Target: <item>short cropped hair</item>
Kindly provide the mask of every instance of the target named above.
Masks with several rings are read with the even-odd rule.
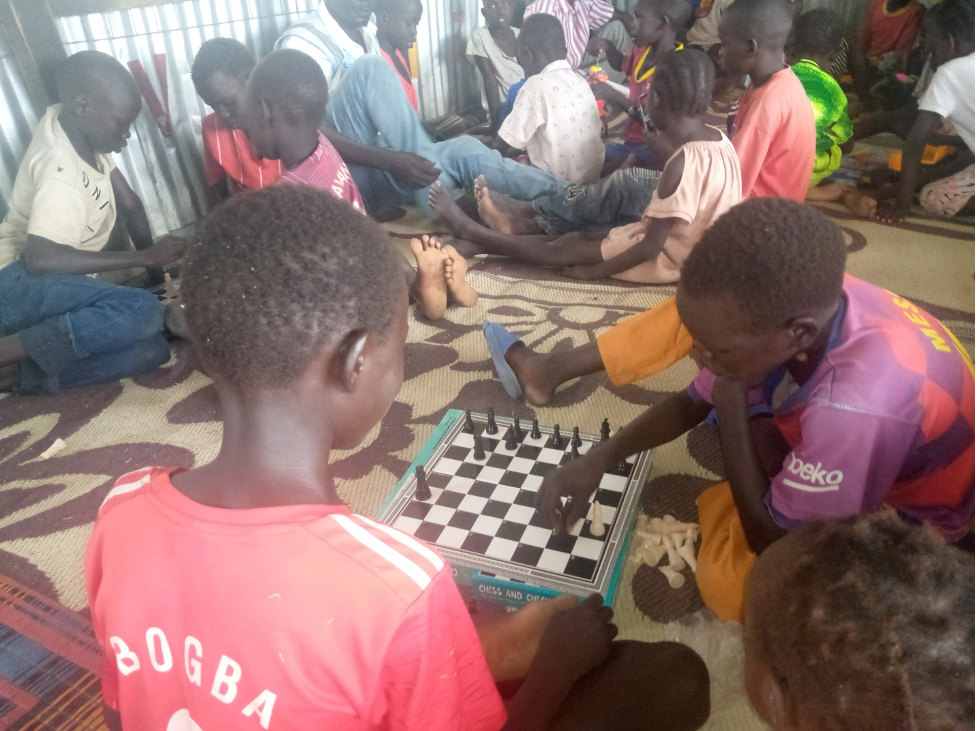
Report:
[[[321,67],[308,55],[300,51],[288,49],[274,51],[259,62],[252,73],[249,82],[249,90],[258,98],[280,110],[289,122],[304,122],[318,126],[323,117],[328,95],[328,85]]]
[[[818,8],[804,13],[796,20],[792,34],[792,53],[799,58],[808,58],[827,55],[834,53],[839,49],[844,33],[844,21],[840,14],[833,10],[825,8]]]
[[[221,72],[230,77],[244,80],[248,78],[256,63],[254,55],[244,44],[234,39],[218,37],[209,40],[203,43],[195,56],[191,69],[191,79],[198,93],[203,85],[207,83],[215,73]]]
[[[538,13],[525,18],[519,36],[520,42],[527,48],[544,50],[553,55],[565,57],[567,50],[565,34],[561,22],[554,16],[542,13]]]
[[[800,529],[790,540],[799,540],[798,555],[781,578],[779,599],[763,609],[763,621],[756,624],[761,648],[777,672],[785,675],[803,699],[818,715],[824,731],[859,731],[870,728],[916,731],[972,728],[974,717],[974,644],[975,588],[973,555],[948,545],[934,529],[909,525],[892,512],[811,524]]]
[[[975,10],[973,0],[943,0],[928,11],[929,14],[941,30],[949,36],[956,39],[964,39],[973,42],[975,25]]]
[[[282,388],[305,372],[324,347],[358,328],[384,336],[391,328],[401,300],[406,301],[406,282],[390,238],[376,222],[327,192],[305,186],[271,186],[232,197],[207,218],[200,231],[200,241],[190,249],[184,268],[181,291],[196,350],[209,373],[237,390]]]
[[[680,286],[687,295],[698,298],[726,297],[739,306],[757,331],[767,331],[810,309],[830,306],[841,294],[847,250],[842,232],[828,217],[809,206],[782,198],[753,198],[733,207],[714,222],[691,251],[683,266]]]
[[[732,25],[738,36],[755,39],[771,46],[784,45],[789,37],[793,24],[793,17],[786,0],[735,0],[723,15],[724,20]]]
[[[715,66],[706,53],[698,49],[692,48],[670,53],[657,65],[652,80],[653,88],[665,106],[677,114],[693,117],[705,114],[710,103],[715,79]]]
[[[667,18],[672,27],[682,30],[692,16],[692,7],[687,0],[638,0],[638,4],[644,4],[650,7],[657,13]]]
[[[102,52],[91,50],[84,50],[76,53],[61,61],[56,68],[55,77],[57,91],[60,103],[66,104],[79,95],[123,93],[139,97],[139,91],[134,79],[126,67],[112,56]]]

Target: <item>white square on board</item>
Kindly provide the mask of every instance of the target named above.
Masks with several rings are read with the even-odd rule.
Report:
[[[579,537],[573,547],[572,554],[580,557],[595,560],[599,559],[604,543],[595,539],[583,537]]]
[[[550,529],[530,525],[525,530],[521,539],[521,543],[542,548],[546,546],[553,534]]]
[[[514,505],[509,508],[504,520],[525,524],[528,524],[532,518],[535,510],[532,506]]]
[[[443,458],[438,461],[434,469],[434,472],[443,474],[454,475],[462,464],[460,461],[447,458]]]
[[[542,555],[536,566],[541,569],[562,574],[565,570],[570,554],[551,550],[544,548]]]
[[[438,545],[450,548],[460,548],[462,544],[468,537],[469,533],[468,530],[448,526],[443,530],[437,542]]]
[[[504,485],[500,485],[495,488],[490,499],[502,502],[511,503],[515,500],[519,493],[519,488]]]
[[[472,531],[487,535],[495,535],[498,531],[502,523],[502,519],[484,515],[479,515],[472,528]]]
[[[452,492],[457,492],[467,494],[470,490],[474,483],[474,479],[455,476],[451,478],[447,484],[445,489]]]
[[[509,561],[518,545],[517,541],[495,537],[489,545],[484,555],[500,560]]]
[[[430,510],[425,517],[425,522],[441,525],[446,525],[451,518],[455,514],[455,509],[440,505],[434,505]]]
[[[458,510],[476,514],[480,514],[485,507],[489,499],[467,494],[462,500],[458,507]]]
[[[401,516],[393,523],[395,528],[408,534],[413,535],[420,525],[421,525],[422,520],[405,516]]]

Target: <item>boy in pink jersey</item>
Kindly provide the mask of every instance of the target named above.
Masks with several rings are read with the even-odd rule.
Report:
[[[677,644],[613,643],[612,613],[596,595],[582,602],[568,596],[510,614],[469,617],[445,560],[426,544],[344,507],[331,474],[330,451],[356,449],[387,412],[403,382],[403,350],[409,324],[397,252],[378,225],[327,193],[305,186],[275,186],[233,197],[208,219],[184,270],[182,292],[202,363],[215,380],[224,421],[221,451],[211,463],[186,471],[156,466],[120,478],[101,508],[86,556],[86,581],[96,634],[105,653],[101,683],[112,729],[330,729],[334,731],[396,729],[447,731],[550,728],[573,728],[577,717],[593,727],[623,728],[622,719],[669,719],[670,727],[694,730],[708,718],[708,675],[698,655]],[[520,689],[505,707],[492,680],[525,677]],[[610,704],[602,679],[623,695]]]
[[[739,620],[745,582],[758,553],[806,521],[869,513],[890,505],[908,522],[932,524],[950,542],[964,537],[974,513],[974,364],[947,329],[909,301],[844,273],[846,251],[842,231],[822,213],[789,200],[765,198],[747,201],[729,210],[707,231],[685,261],[676,299],[678,313],[691,335],[693,355],[703,368],[690,387],[648,410],[615,437],[547,477],[539,492],[542,507],[557,529],[576,520],[602,469],[626,456],[672,441],[716,412],[727,482],[709,488],[697,499],[702,536],[696,580],[706,604],[725,619]],[[566,495],[572,499],[562,510],[558,498]]]

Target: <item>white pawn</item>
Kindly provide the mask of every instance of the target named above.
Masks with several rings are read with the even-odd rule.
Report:
[[[591,518],[590,533],[594,536],[601,537],[605,532],[605,527],[602,516],[602,509],[599,502],[595,500],[592,505],[592,513]]]
[[[684,585],[685,579],[684,575],[670,566],[660,566],[659,569],[666,577],[670,586],[674,589],[678,589]]]

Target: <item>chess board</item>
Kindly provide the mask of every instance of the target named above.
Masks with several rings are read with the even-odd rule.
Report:
[[[377,515],[381,521],[436,546],[453,566],[457,582],[471,585],[484,598],[514,605],[567,592],[583,596],[599,591],[611,603],[644,482],[651,466],[652,452],[641,453],[604,475],[592,499],[600,503],[606,531],[598,537],[591,532],[591,514],[574,525],[568,535],[557,536],[535,511],[534,500],[546,474],[570,460],[572,428],[560,427],[566,443],[561,450],[548,445],[554,429],[541,426],[539,439],[531,437],[529,421],[522,421],[523,437],[514,450],[505,448],[505,437],[514,420],[496,416],[497,433],[487,434],[488,416],[472,413],[475,431],[481,434],[486,458],[474,459],[474,435],[465,431],[465,412],[450,410]],[[426,501],[416,499],[415,466],[422,464],[432,496]],[[600,441],[599,437],[581,433],[581,456]]]

